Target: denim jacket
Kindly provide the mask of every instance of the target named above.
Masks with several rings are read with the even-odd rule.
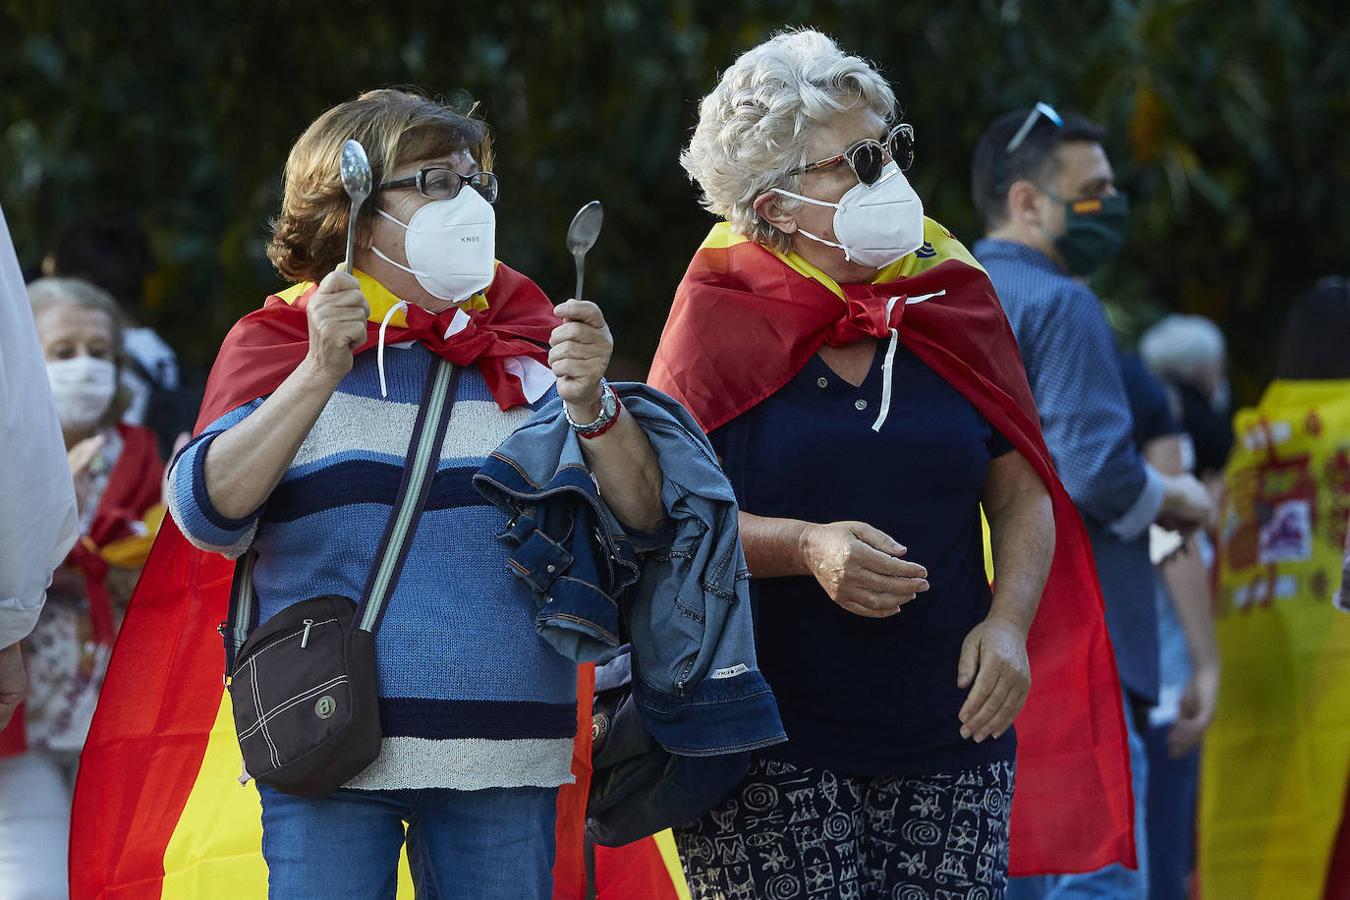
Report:
[[[605,504],[583,458],[579,439],[564,417],[560,399],[544,407],[490,456],[473,480],[481,494],[513,517],[501,539],[514,549],[508,563],[539,599],[536,628],[557,650],[575,661],[593,661],[627,640],[633,643],[633,697],[646,728],[667,751],[684,756],[717,756],[758,749],[787,740],[773,696],[756,663],[747,570],[738,535],[738,511],[733,492],[706,437],[680,403],[643,384],[617,384],[625,411],[640,423],[656,451],[663,474],[662,501],[667,520],[659,534],[626,533]]]

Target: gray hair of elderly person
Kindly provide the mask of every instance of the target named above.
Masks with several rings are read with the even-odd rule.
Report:
[[[110,323],[110,342],[113,349],[112,361],[117,369],[117,376],[120,383],[125,357],[124,343],[125,319],[118,302],[110,292],[82,278],[48,276],[36,279],[27,285],[27,292],[35,321],[44,310],[63,304],[100,311],[106,314]],[[110,407],[100,421],[101,426],[111,425],[120,419],[130,403],[130,397],[124,385],[119,387]],[[43,336],[39,333],[40,343]]]
[[[864,59],[844,53],[831,38],[813,29],[784,30],[740,56],[723,74],[717,86],[701,101],[698,121],[689,144],[680,155],[680,163],[701,191],[700,205],[730,222],[734,229],[757,242],[785,252],[792,239],[760,218],[753,208],[755,198],[774,187],[799,192],[801,178],[787,173],[806,165],[806,137],[810,129],[863,102],[886,121],[895,114],[895,95],[885,79]],[[778,202],[786,209],[796,208],[800,201],[783,198]]]
[[[36,279],[27,285],[27,292],[34,315],[57,304],[66,303],[79,307],[104,312],[110,320],[112,344],[120,358],[123,346],[124,317],[118,303],[110,292],[82,278],[51,276]]]
[[[1223,378],[1226,361],[1226,341],[1221,331],[1215,323],[1203,316],[1174,314],[1164,318],[1144,332],[1139,343],[1140,357],[1148,368],[1163,379],[1174,383],[1188,385],[1209,394]]]

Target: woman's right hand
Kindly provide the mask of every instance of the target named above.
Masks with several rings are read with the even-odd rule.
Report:
[[[307,358],[309,365],[336,385],[352,368],[354,350],[366,341],[369,307],[355,278],[350,274],[335,270],[321,281],[316,292],[309,298],[306,309],[308,323],[309,347]]]
[[[928,590],[927,571],[923,566],[904,560],[908,549],[884,533],[861,522],[838,522],[824,525],[810,525],[802,532],[801,545],[802,557],[808,569],[836,604],[856,615],[879,618],[894,615],[920,592]]]

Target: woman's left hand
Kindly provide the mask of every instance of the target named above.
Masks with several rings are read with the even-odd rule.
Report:
[[[990,616],[969,632],[963,644],[958,669],[958,686],[963,689],[974,684],[958,715],[962,724],[961,735],[978,743],[991,736],[999,737],[1011,724],[1024,705],[1030,689],[1030,669],[1026,649],[1026,632],[1008,619]]]
[[[612,336],[600,309],[595,303],[573,299],[557,306],[554,312],[565,321],[553,331],[550,340],[549,364],[557,381],[558,394],[566,404],[573,421],[587,423],[599,418],[601,411],[600,381],[607,369],[613,350]]]

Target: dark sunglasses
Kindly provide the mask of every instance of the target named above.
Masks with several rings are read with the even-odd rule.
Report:
[[[902,123],[892,128],[884,140],[862,139],[850,145],[840,154],[810,163],[787,174],[791,176],[822,170],[846,163],[854,172],[862,184],[870,186],[876,183],[889,158],[895,161],[900,171],[908,171],[914,160],[914,130],[910,124]]]
[[[414,188],[427,197],[435,200],[452,199],[458,195],[463,186],[467,184],[479,193],[490,204],[495,202],[499,194],[499,184],[497,176],[490,172],[480,172],[470,176],[464,176],[450,168],[442,166],[432,166],[423,169],[411,176],[382,183],[376,191],[407,188]]]

